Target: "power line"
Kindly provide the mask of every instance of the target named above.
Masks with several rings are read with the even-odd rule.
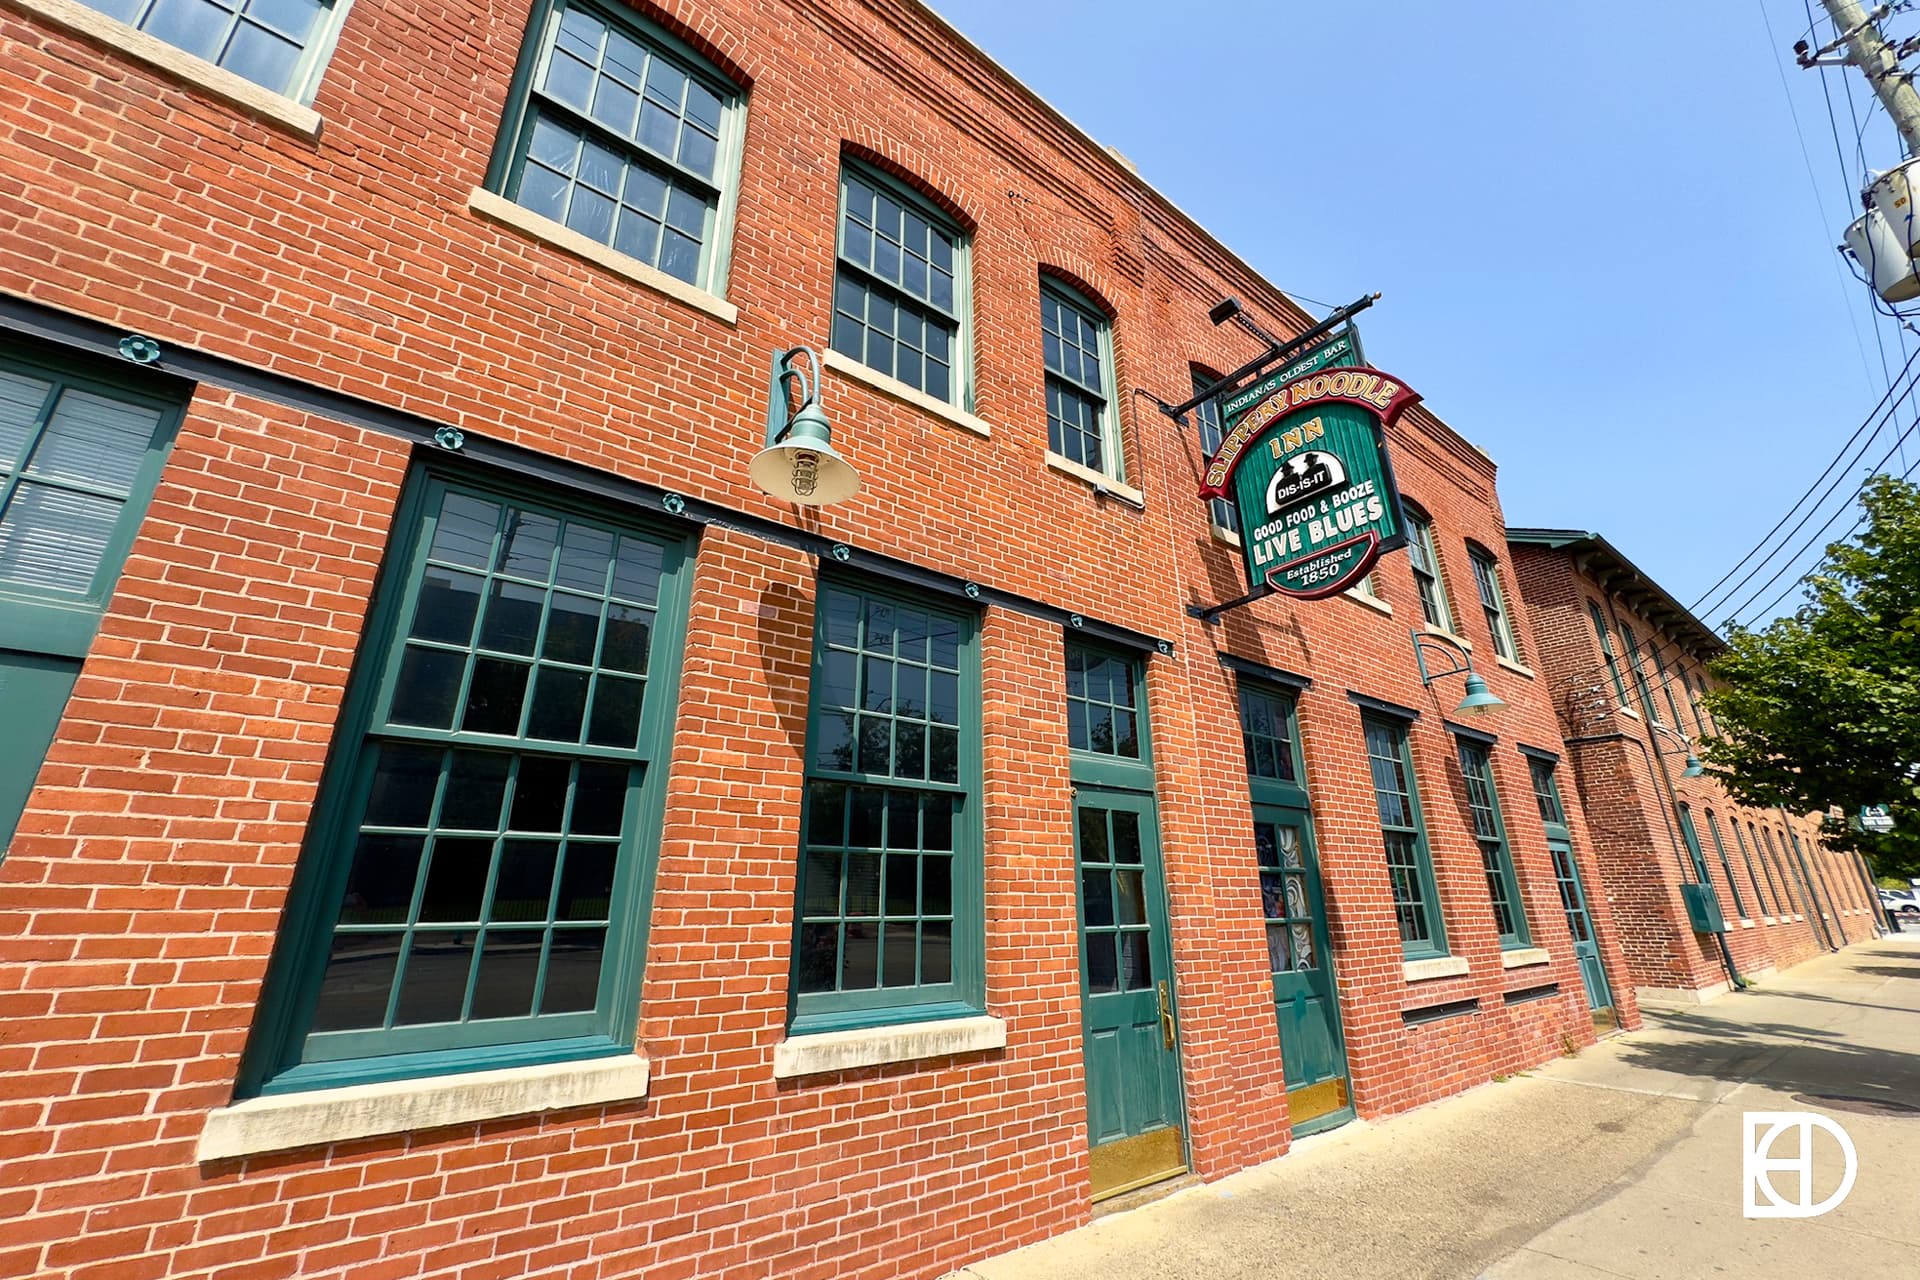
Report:
[[[1895,386],[1906,378],[1920,359],[1920,351],[1916,351],[1907,361],[1878,402],[1821,473],[1772,528],[1728,571],[1692,603],[1691,610],[1697,613],[1711,600],[1722,594],[1721,587],[1762,551],[1814,491],[1845,458],[1869,427],[1874,427],[1873,435],[1877,436],[1880,420],[1894,411],[1901,401],[1889,402]],[[1901,400],[1914,391],[1914,384],[1909,381]],[[1748,579],[1744,579],[1724,594],[1738,591]],[[1872,437],[1860,444],[1861,454],[1870,446]],[[1755,567],[1755,572],[1772,558],[1771,553]]]
[[[1807,550],[1817,543],[1827,530],[1851,508],[1852,503],[1859,498],[1872,478],[1880,473],[1908,435],[1920,428],[1919,416],[1900,433],[1895,442],[1869,470],[1868,476],[1860,482],[1846,504],[1829,517],[1809,540],[1796,550],[1776,573],[1739,605],[1730,610],[1729,617],[1738,618],[1763,594],[1775,584]],[[1840,477],[1836,477],[1834,485],[1838,484]]]
[[[1820,572],[1831,559],[1831,555],[1823,554],[1822,558],[1809,570],[1791,583],[1765,606],[1751,615],[1754,620],[1773,617],[1773,610],[1795,590],[1800,588]],[[1851,527],[1835,541],[1846,542],[1866,523],[1868,513],[1863,512]],[[1915,471],[1920,469],[1920,461],[1916,461],[1913,465],[1905,467],[1901,476],[1903,480],[1911,478]]]

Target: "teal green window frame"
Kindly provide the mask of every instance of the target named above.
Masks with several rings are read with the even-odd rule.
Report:
[[[1503,950],[1530,946],[1530,929],[1500,805],[1489,747],[1461,736],[1456,739],[1458,760],[1467,793],[1470,823],[1480,849],[1493,916]]]
[[[1516,663],[1521,661],[1521,654],[1500,581],[1497,558],[1483,547],[1469,542],[1468,547],[1470,566],[1494,651],[1497,657]]]
[[[1763,913],[1781,914],[1776,886],[1772,884],[1772,872],[1761,861],[1761,869],[1765,874],[1765,888],[1763,888],[1761,875],[1756,873],[1754,857],[1736,814],[1728,819],[1757,900]]]
[[[1540,817],[1550,836],[1565,839],[1570,836],[1563,801],[1558,788],[1555,765],[1550,761],[1536,757],[1528,757],[1530,779]]]
[[[1650,686],[1645,671],[1638,639],[1631,627],[1622,623],[1620,630],[1625,643],[1627,657],[1641,706],[1649,723],[1663,723],[1658,716]]]
[[[1426,625],[1452,634],[1455,627],[1446,591],[1444,574],[1440,564],[1432,521],[1418,506],[1407,505],[1405,509],[1409,526],[1408,559]]]
[[[269,1094],[632,1053],[654,871],[657,859],[691,577],[691,539],[683,532],[574,494],[434,467],[417,468],[403,493],[361,647],[274,953],[241,1073],[240,1095]],[[383,748],[416,743],[487,754],[629,764],[630,772],[606,913],[605,947],[591,1011],[351,1031],[316,1040],[310,1034]],[[543,740],[524,733],[483,734],[454,725],[444,731],[394,722],[389,714],[428,571],[428,557],[449,495],[606,530],[658,549],[660,556],[636,743],[632,748]],[[482,896],[490,902],[504,862],[504,843],[487,874]],[[488,596],[467,624],[469,637],[485,637]],[[482,910],[484,928],[509,923]],[[465,652],[480,656],[488,647],[476,638]],[[498,825],[512,827],[513,815],[502,810]],[[563,868],[553,872],[553,892],[559,892]],[[641,766],[641,781],[631,782],[631,766]],[[413,912],[425,890],[415,886]]]
[[[712,205],[703,227],[698,269],[689,284],[716,297],[725,297],[738,200],[747,108],[746,93],[687,43],[641,15],[621,0],[535,0],[485,181],[485,188],[563,226],[569,225],[523,203],[521,193],[543,92],[537,87],[551,60],[563,17],[568,9],[580,9],[644,46],[648,53],[721,98],[721,118],[711,179],[593,119],[592,113],[554,99],[553,113],[568,112],[568,127],[673,184],[702,188]],[[616,206],[611,239],[597,239],[613,251],[633,258],[618,246],[618,222],[625,214]],[[654,257],[634,259],[671,275],[659,262],[664,229],[657,235]],[[664,228],[666,208],[659,219]]]
[[[1249,785],[1254,789],[1256,802],[1300,806],[1306,803],[1297,728],[1297,704],[1291,693],[1243,678],[1238,687],[1241,732]]]
[[[1710,876],[1690,806],[1683,802],[1677,805],[1683,839],[1696,881],[1711,888]]]
[[[1623,708],[1630,708],[1630,701],[1606,620],[1599,605],[1590,600],[1586,602],[1590,618],[1606,668],[1616,693],[1618,705]]]
[[[1223,427],[1217,396],[1202,401],[1194,408],[1203,455],[1209,462],[1223,442]],[[1232,498],[1221,497],[1208,500],[1208,507],[1212,527],[1238,535],[1239,524],[1236,505]],[[1197,395],[1219,379],[1194,368],[1191,375],[1193,393]]]
[[[121,505],[86,591],[78,593],[37,588],[0,579],[0,649],[77,659],[84,658],[139,530],[184,415],[187,394],[140,387],[136,382],[97,373],[89,362],[45,358],[9,348],[0,350],[0,370],[51,384],[14,458],[0,458],[0,519],[4,519],[19,485],[37,478],[25,474],[63,397],[75,392],[153,411],[157,422],[122,495],[88,482],[59,481],[56,488],[120,501]]]
[[[219,47],[209,55],[151,30],[159,0],[81,0],[85,5],[212,65],[231,72],[273,93],[304,104],[311,104],[333,51],[352,0],[316,0],[313,27],[302,37],[251,15],[255,0],[220,0],[200,6],[206,10],[226,10],[225,27],[215,42]],[[242,31],[260,32],[275,42],[297,46],[299,52],[278,82],[270,82],[228,65],[236,39]]]
[[[795,892],[795,923],[789,999],[789,1034],[797,1035],[975,1015],[985,1010],[984,828],[979,617],[976,611],[888,583],[836,574],[820,579],[816,608],[802,810]],[[926,846],[927,809],[915,811],[922,828],[914,846],[878,850],[853,838],[853,792],[860,789],[927,798],[951,797],[950,909],[949,922],[950,972],[948,981],[885,985],[884,958],[877,988],[842,989],[845,958],[844,927],[851,918],[877,927],[912,920],[924,944],[924,878],[913,910],[894,913],[888,900],[887,865],[897,854],[924,865],[931,846]],[[885,654],[869,647],[871,609],[875,606],[957,622],[957,781],[934,781],[931,739],[938,718],[930,705],[916,715],[897,704],[902,669],[924,672],[930,687],[937,656],[918,660],[902,651],[898,622]],[[836,858],[872,857],[876,863],[876,911],[853,911],[842,869],[831,912],[809,910],[809,894],[820,890],[815,858],[829,853]],[[835,989],[801,990],[808,924],[836,925]],[[896,774],[900,729],[923,727],[929,737],[923,776]],[[886,772],[861,767],[860,744],[869,718],[892,729]],[[843,706],[867,707],[869,666],[891,665],[888,707],[847,712]],[[848,642],[828,617],[836,597],[851,597],[859,606],[856,639]],[[822,761],[840,739],[823,731],[825,719],[851,713],[854,727],[845,760]],[[848,795],[832,821],[833,839],[814,840],[826,791],[846,787]],[[847,678],[855,679],[846,702],[823,701]],[[831,665],[852,654],[853,673],[842,677]]]
[[[1118,400],[1111,320],[1105,311],[1084,294],[1052,276],[1041,277],[1041,339],[1050,453],[1123,482],[1126,476]],[[1079,354],[1087,345],[1076,336],[1072,369],[1065,367],[1065,345],[1058,335],[1046,332],[1050,305],[1078,319],[1077,334],[1089,327],[1094,331],[1094,347],[1099,367],[1097,379],[1087,380]],[[1093,406],[1097,431],[1088,431],[1084,424],[1068,423],[1055,409],[1068,403]],[[1096,438],[1101,455],[1097,462],[1086,460],[1085,439]],[[1048,352],[1048,339],[1053,338],[1059,354]],[[1075,457],[1069,446],[1077,441],[1081,456]]]
[[[1142,791],[1153,790],[1153,755],[1148,723],[1145,662],[1140,655],[1104,646],[1069,640],[1065,650],[1065,689],[1071,775],[1076,782]],[[1103,712],[1117,720],[1123,714],[1130,717],[1133,751],[1126,750],[1127,739],[1116,724],[1111,736],[1112,747],[1099,745],[1098,722]],[[1113,686],[1114,665],[1123,668],[1132,694],[1130,699]],[[1076,746],[1074,726],[1083,715],[1088,726],[1086,746]],[[1081,669],[1076,682],[1076,663]]]
[[[1707,825],[1715,846],[1737,915],[1741,919],[1751,919],[1738,885],[1714,812],[1709,808],[1704,811]]]
[[[972,413],[975,407],[971,275],[972,237],[958,221],[917,191],[875,167],[843,157],[839,184],[836,223],[836,275],[832,322],[832,347],[839,353],[923,393]],[[849,248],[849,180],[897,203],[906,216],[917,217],[928,226],[930,236],[943,236],[951,245],[952,300],[950,306],[942,309],[930,294],[913,290],[907,283],[904,259],[901,279],[894,279],[880,270],[874,232],[869,231],[870,248],[865,260]],[[928,390],[925,373],[927,346],[924,340],[915,348],[923,360],[920,379],[902,378],[895,352],[891,367],[882,370],[871,357],[870,342],[849,341],[856,325],[861,333],[870,333],[871,297],[880,295],[898,310],[912,312],[923,326],[932,326],[944,320],[952,324],[947,365],[949,382],[944,395]],[[845,307],[848,282],[860,291],[862,315],[855,318]]]
[[[4,521],[23,484],[120,504],[84,591],[68,591],[0,578],[0,650],[14,656],[0,666],[0,680],[9,664],[17,669],[11,710],[29,707],[28,720],[0,736],[0,766],[9,784],[0,788],[0,856],[3,860],[57,727],[58,719],[80,670],[140,528],[184,416],[189,388],[150,374],[123,376],[132,370],[37,351],[9,342],[0,345],[0,373],[45,385],[13,451],[0,459],[0,521]],[[37,449],[48,439],[49,426],[68,396],[76,393],[153,414],[153,424],[125,482],[125,493],[93,476],[72,477],[69,464],[56,476],[32,474]]]
[[[1662,652],[1662,647],[1657,638],[1650,640],[1650,647],[1656,675],[1664,699],[1671,718],[1671,726],[1676,730],[1683,730],[1683,724],[1678,703],[1673,694],[1672,684]]]
[[[1405,959],[1414,960],[1448,955],[1446,928],[1413,763],[1408,724],[1390,717],[1362,716],[1363,735],[1381,829],[1395,915]]]

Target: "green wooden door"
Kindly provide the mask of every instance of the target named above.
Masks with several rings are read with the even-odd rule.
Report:
[[[1075,844],[1080,883],[1079,912],[1082,959],[1083,1046],[1086,1069],[1093,1194],[1100,1199],[1186,1170],[1180,1076],[1172,1004],[1172,972],[1164,882],[1152,796],[1082,785],[1075,788]]]
[[[1584,891],[1569,841],[1549,835],[1548,843],[1563,908],[1591,1010],[1597,1014],[1610,1013],[1613,1002],[1601,959],[1598,943],[1587,907]]]
[[[1290,1117],[1296,1136],[1330,1127],[1352,1118],[1347,1068],[1326,929],[1324,903],[1307,811],[1257,803],[1253,808],[1255,843]]]

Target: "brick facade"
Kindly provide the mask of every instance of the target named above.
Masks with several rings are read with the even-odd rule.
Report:
[[[1421,611],[1404,554],[1380,562],[1377,601],[1262,602],[1205,627],[1184,610],[1240,594],[1243,570],[1195,498],[1200,446],[1133,391],[1181,399],[1196,368],[1232,369],[1249,355],[1245,336],[1204,318],[1228,294],[1284,333],[1310,318],[924,10],[889,0],[650,5],[644,11],[748,92],[726,297],[694,306],[475,210],[528,21],[527,5],[354,3],[315,99],[317,139],[257,117],[47,16],[58,4],[0,4],[0,278],[7,353],[56,351],[136,385],[191,382],[185,418],[0,875],[0,1274],[53,1277],[926,1276],[1061,1231],[1091,1211],[1063,653],[1070,617],[1143,642],[1191,1169],[1209,1180],[1283,1153],[1291,1140],[1230,656],[1311,680],[1297,706],[1356,1110],[1391,1115],[1590,1044],[1593,1026],[1520,745],[1562,754],[1548,626],[1537,630],[1503,561],[1518,662],[1497,662],[1474,593],[1467,546],[1505,547],[1493,463],[1424,408],[1390,433],[1399,485],[1430,514],[1457,628],[1506,708],[1482,720],[1535,957],[1502,953],[1449,727],[1460,682],[1420,683],[1409,634]],[[635,1047],[652,1072],[646,1097],[200,1161],[208,1115],[233,1103],[323,789],[403,495],[442,426],[467,432],[478,473],[521,467],[671,517],[670,493],[699,504],[688,618],[649,905]],[[980,619],[985,1001],[1006,1047],[777,1080],[770,1068],[788,1028],[814,596],[827,544],[849,547],[847,573],[908,566],[938,588],[990,587]],[[853,374],[826,378],[835,443],[867,477],[858,498],[820,511],[777,504],[745,479],[763,429],[770,353],[828,337],[840,162],[853,155],[913,182],[971,235],[975,428]],[[1143,506],[1049,465],[1036,301],[1043,272],[1095,299],[1112,321],[1126,477]],[[1404,966],[1354,693],[1404,709],[1455,974],[1416,980]],[[1636,935],[1600,890],[1620,842],[1589,826],[1569,757],[1559,777],[1619,1022],[1635,1026]],[[160,341],[158,374],[109,354],[127,331]]]
[[[1876,936],[1876,915],[1857,859],[1822,844],[1819,818],[1740,807],[1711,776],[1683,777],[1690,742],[1710,727],[1695,708],[1704,666],[1722,647],[1717,638],[1595,535],[1541,530],[1516,532],[1511,547],[1515,569],[1543,647],[1543,671],[1551,685],[1629,970],[1644,995],[1706,999],[1729,987],[1728,961],[1741,978],[1763,977],[1826,950]],[[1688,810],[1711,885],[1728,924],[1725,954],[1712,935],[1693,932],[1680,886],[1696,880],[1678,807]],[[1593,623],[1596,608],[1606,623],[1627,706],[1615,685]],[[1634,636],[1657,727],[1650,727],[1626,635]]]

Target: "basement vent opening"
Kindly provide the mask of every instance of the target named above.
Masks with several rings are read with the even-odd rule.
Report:
[[[1559,983],[1550,983],[1508,991],[1503,995],[1504,1003],[1509,1006],[1553,998],[1560,993]]]
[[[1401,1016],[1405,1025],[1412,1026],[1426,1024],[1468,1014],[1480,1013],[1480,1001],[1475,998],[1451,1001],[1417,1008],[1403,1010]]]

